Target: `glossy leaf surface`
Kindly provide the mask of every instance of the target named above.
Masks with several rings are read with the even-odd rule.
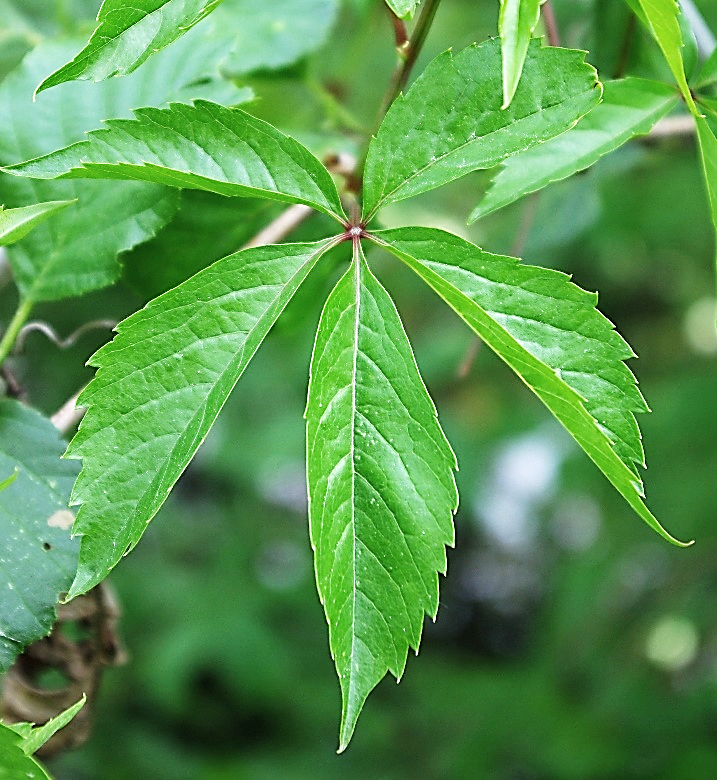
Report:
[[[603,101],[566,133],[512,157],[505,161],[484,198],[469,216],[470,223],[554,182],[562,180],[594,164],[601,158],[636,136],[648,133],[655,123],[674,108],[679,98],[674,89],[662,83],[632,77],[625,80],[605,82]]]
[[[327,300],[320,322],[312,360],[307,409],[307,462],[311,538],[314,549],[317,585],[329,626],[330,645],[340,681],[343,703],[339,750],[346,748],[366,697],[389,670],[398,679],[404,671],[409,646],[418,650],[424,615],[435,616],[438,606],[438,573],[446,570],[445,546],[453,543],[452,515],[458,504],[453,474],[456,459],[438,424],[434,406],[421,380],[411,348],[392,300],[371,273],[359,252]]]
[[[71,589],[71,597],[86,591],[102,580],[124,554],[134,547],[207,434],[218,413],[258,347],[307,274],[331,242],[271,246],[243,251],[222,259],[155,300],[117,326],[118,335],[91,358],[90,364],[100,369],[78,401],[89,408],[68,450],[69,457],[83,459],[83,468],[73,491],[73,503],[81,504],[73,532],[82,535],[78,575]]]
[[[45,79],[37,88],[37,93],[68,81],[85,79],[97,82],[115,76],[127,75],[144,63],[149,57],[168,46],[213,10],[222,0],[104,0],[98,14],[98,25],[87,45],[68,63]]]
[[[693,114],[698,115],[699,113],[695,105],[687,82],[682,54],[683,40],[678,19],[680,11],[675,0],[638,0],[644,14],[649,29],[659,46],[681,91],[687,105]]]
[[[369,148],[364,177],[364,217],[368,219],[382,206],[433,189],[478,169],[492,167],[510,156],[564,132],[599,102],[601,91],[594,68],[584,63],[584,52],[541,46],[537,40],[530,44],[524,67],[524,75],[509,109],[501,109],[502,77],[500,45],[496,39],[468,48],[454,56],[448,51],[432,61],[405,96],[399,96],[388,112]]]
[[[22,739],[12,728],[0,723],[0,777],[9,780],[52,780],[49,774],[30,756],[26,755],[21,746]]]
[[[662,528],[643,502],[642,484],[635,465],[644,463],[640,434],[634,414],[648,410],[634,377],[623,361],[635,355],[605,317],[594,308],[598,297],[573,285],[567,276],[557,271],[524,265],[514,258],[492,255],[459,237],[430,228],[406,228],[375,233],[383,242],[433,288],[480,337],[496,352],[543,402],[642,519],[667,540],[682,545]]]
[[[76,205],[57,214],[7,251],[22,297],[33,300],[51,300],[79,294],[114,283],[120,275],[118,254],[152,237],[175,213],[178,203],[176,191],[146,183],[30,180],[4,175],[0,176],[0,201],[13,206],[33,205],[41,201],[78,200]],[[129,115],[131,107],[211,94],[232,102],[246,94],[211,75],[223,50],[201,36],[201,25],[166,50],[153,57],[141,70],[127,77],[94,84],[79,82],[64,84],[32,102],[32,91],[40,79],[68,57],[74,46],[67,44],[40,44],[0,86],[0,164],[7,165],[44,154],[80,140],[87,129],[100,126],[102,119]]]
[[[53,425],[38,413],[17,401],[4,399],[0,403],[0,474],[7,475],[17,469],[17,477],[0,492],[0,588],[4,596],[0,600],[0,672],[6,671],[24,646],[45,636],[50,630],[56,618],[55,608],[61,594],[67,592],[77,569],[78,542],[70,539],[70,528],[74,518],[68,507],[70,492],[78,471],[77,464],[61,460],[65,446]]]
[[[501,44],[503,71],[503,108],[509,106],[519,82],[530,39],[539,20],[540,14],[540,7],[544,0],[501,0],[499,19],[499,29]]]
[[[132,179],[170,186],[203,190],[229,196],[252,196],[297,203],[304,203],[330,215],[342,215],[343,211],[335,185],[328,171],[307,149],[269,124],[239,109],[228,108],[208,101],[196,101],[193,105],[173,104],[167,109],[144,108],[135,110],[135,120],[108,120],[106,128],[90,132],[86,140],[38,159],[7,168],[9,173],[36,178],[101,178]]]

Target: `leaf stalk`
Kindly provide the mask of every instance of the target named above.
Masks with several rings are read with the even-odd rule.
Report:
[[[25,300],[20,302],[11,320],[0,341],[0,365],[4,362],[12,350],[16,340],[22,328],[29,317],[34,303],[30,300]]]

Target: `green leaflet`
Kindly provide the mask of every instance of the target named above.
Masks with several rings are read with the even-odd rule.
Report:
[[[317,243],[276,245],[241,251],[221,260],[155,300],[118,325],[116,338],[97,352],[89,362],[100,369],[77,402],[89,408],[68,450],[69,458],[83,458],[83,467],[74,489],[72,502],[81,504],[73,532],[82,536],[78,572],[68,598],[81,594],[100,582],[128,550],[135,546],[206,435],[238,379],[285,306],[323,253],[333,245],[333,239]]]
[[[659,46],[673,74],[688,107],[693,115],[698,116],[699,112],[695,104],[687,82],[682,55],[683,42],[678,19],[679,9],[675,0],[638,0],[645,17],[649,29]]]
[[[25,754],[21,746],[23,740],[12,728],[0,723],[0,778],[6,778],[10,780],[22,778],[24,780],[53,780],[41,765],[33,758]]]
[[[346,748],[367,695],[389,670],[398,679],[404,670],[409,646],[418,649],[424,614],[435,616],[438,606],[438,572],[446,573],[445,546],[453,543],[452,515],[458,505],[454,479],[455,457],[438,424],[435,407],[427,393],[394,304],[369,269],[358,247],[350,268],[328,298],[321,317],[312,359],[307,408],[307,467],[311,540],[314,548],[317,586],[329,626],[330,644],[341,685],[343,704],[339,751]]]
[[[36,204],[30,206],[6,210],[0,205],[0,246],[10,245],[20,240],[26,236],[38,225],[55,214],[75,202],[73,201],[56,201]]]
[[[222,0],[104,0],[97,17],[98,26],[87,44],[74,59],[50,75],[37,87],[36,94],[65,82],[80,79],[99,81],[115,76],[129,74],[145,62],[148,58],[180,37],[212,11]]]
[[[701,160],[709,202],[713,226],[717,235],[717,139],[707,121],[704,117],[696,117],[696,126]]]
[[[17,477],[0,492],[0,590],[3,595],[0,601],[0,672],[6,671],[24,646],[45,636],[50,630],[56,618],[55,608],[61,594],[67,591],[76,571],[78,544],[69,537],[73,517],[68,508],[70,492],[78,470],[77,464],[61,460],[64,444],[52,423],[30,408],[14,400],[2,399],[0,403],[0,474],[5,475],[17,470]]]
[[[420,0],[386,0],[386,3],[393,12],[400,18],[411,18],[415,12],[416,9],[420,3]]]
[[[367,222],[381,206],[433,189],[478,169],[490,168],[506,158],[564,132],[599,102],[601,91],[595,70],[584,62],[584,52],[541,46],[539,41],[531,42],[525,62],[521,83],[509,108],[501,109],[502,77],[500,46],[496,39],[466,48],[454,57],[449,50],[432,61],[405,96],[399,96],[388,112],[369,148],[364,177],[364,216]]]
[[[324,43],[336,21],[339,7],[339,0],[284,0],[280,3],[269,3],[264,0],[224,0],[223,6],[212,19],[215,29],[231,30],[233,34],[233,50],[222,63],[222,72],[233,77],[261,69],[277,69],[289,66]]]
[[[566,275],[552,270],[522,265],[518,259],[493,255],[460,238],[428,227],[379,231],[373,235],[417,273],[453,308],[460,317],[506,362],[551,411],[646,524],[672,543],[685,546],[665,531],[644,504],[642,486],[634,464],[644,462],[641,441],[634,413],[648,410],[633,376],[623,361],[634,354],[608,321],[594,308],[597,296],[574,286]]]
[[[84,706],[86,702],[86,697],[84,694],[75,704],[52,718],[42,725],[37,727],[30,723],[12,723],[9,728],[21,738],[18,743],[24,754],[30,755],[36,752],[52,738],[52,736],[71,722],[75,716]]]
[[[101,178],[132,179],[177,187],[203,190],[230,196],[252,196],[309,205],[340,220],[344,212],[335,185],[327,170],[307,149],[269,124],[243,111],[202,100],[191,105],[171,104],[168,109],[145,108],[135,110],[135,120],[107,120],[107,128],[87,133],[87,139],[35,160],[6,168],[9,173],[36,178]]]
[[[515,93],[522,71],[530,39],[539,20],[540,14],[540,7],[545,0],[501,0],[499,19],[499,29],[501,45],[503,68],[503,110],[509,106]]]
[[[603,101],[566,133],[505,160],[486,195],[469,217],[470,223],[554,182],[562,180],[592,165],[601,158],[636,136],[649,132],[656,122],[671,111],[679,100],[672,87],[659,82],[630,77],[625,80],[605,82]]]
[[[151,237],[173,217],[178,204],[177,191],[150,184],[127,182],[61,181],[31,181],[18,177],[0,176],[0,201],[17,206],[35,205],[38,201],[78,200],[75,206],[61,212],[7,251],[18,285],[25,300],[52,300],[84,293],[114,283],[121,274],[116,255]],[[0,85],[0,164],[6,165],[39,156],[82,139],[86,129],[99,126],[105,116],[126,117],[134,105],[161,104],[170,99],[216,94],[219,82],[210,76],[223,49],[202,37],[200,26],[149,61],[141,70],[127,77],[94,84],[73,81],[43,95],[42,99],[32,103],[32,91],[40,79],[68,57],[74,46],[49,42],[38,45]],[[229,85],[221,87],[222,100],[240,100],[242,93]]]

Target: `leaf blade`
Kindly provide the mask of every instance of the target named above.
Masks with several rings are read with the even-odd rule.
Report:
[[[270,246],[240,251],[221,260],[155,300],[117,326],[118,335],[91,358],[90,364],[100,368],[78,401],[89,408],[67,452],[69,458],[83,458],[83,468],[73,490],[72,504],[81,504],[73,533],[82,535],[78,572],[68,598],[81,594],[99,582],[137,542],[207,434],[226,399],[277,318],[320,257],[332,246],[332,240],[317,243]]]
[[[55,201],[36,204],[29,206],[5,210],[0,205],[0,246],[6,246],[14,243],[25,237],[38,225],[58,212],[71,205],[76,201]]]
[[[458,505],[454,479],[455,457],[439,426],[434,407],[420,376],[394,303],[369,270],[363,256],[356,251],[353,264],[328,298],[321,318],[312,359],[307,408],[307,468],[311,538],[315,556],[317,586],[329,626],[330,644],[342,690],[342,716],[339,751],[346,748],[367,695],[388,671],[399,679],[405,666],[409,646],[418,649],[424,613],[435,616],[438,605],[438,572],[446,573],[445,545],[453,543],[452,515]]]
[[[595,70],[584,62],[584,52],[543,46],[534,40],[529,47],[521,83],[509,108],[501,110],[502,78],[500,46],[497,40],[469,47],[453,57],[450,51],[440,55],[429,65],[407,93],[395,100],[369,147],[364,176],[364,217],[367,222],[381,206],[436,188],[478,169],[492,167],[506,158],[567,130],[599,102],[601,91]]]
[[[603,100],[573,128],[545,143],[508,158],[502,165],[485,196],[472,212],[468,221],[470,223],[554,182],[562,180],[592,165],[604,156],[636,136],[648,133],[655,123],[673,108],[678,98],[670,87],[661,83],[632,77],[623,80],[605,82]]]
[[[499,16],[499,29],[503,66],[503,102],[502,109],[508,108],[517,88],[521,75],[530,39],[539,20],[540,14],[540,7],[545,0],[501,0]]]
[[[697,117],[696,125],[701,165],[705,182],[712,221],[715,236],[717,236],[717,138],[705,117]],[[717,259],[717,247],[714,253]]]
[[[642,485],[634,464],[644,462],[641,440],[634,413],[648,410],[634,378],[623,361],[633,356],[631,349],[595,307],[596,296],[579,289],[560,272],[523,265],[517,259],[490,255],[469,242],[442,231],[425,228],[408,228],[375,232],[376,237],[429,284],[484,341],[500,356],[544,403],[639,516],[661,536],[676,545],[686,547],[663,528],[644,503]]]
[[[410,19],[413,15],[421,0],[385,0],[388,6],[398,18],[405,19]]]
[[[253,196],[309,205],[341,221],[343,211],[335,184],[327,170],[307,149],[269,124],[235,108],[228,108],[209,101],[198,100],[191,106],[180,103],[170,105],[168,109],[145,108],[135,110],[135,120],[108,120],[104,129],[88,132],[87,139],[37,159],[5,168],[6,172],[43,179],[84,178],[102,178],[131,179],[176,187],[204,190],[223,195]]]
[[[104,0],[97,17],[98,25],[86,46],[69,62],[42,81],[36,89],[35,94],[68,81],[83,79],[98,82],[114,76],[130,74],[155,53],[168,46],[214,10],[222,0],[134,0],[130,3],[125,0]]]
[[[120,275],[118,254],[155,235],[174,215],[177,205],[177,191],[146,183],[120,182],[31,180],[0,175],[0,201],[18,206],[34,205],[39,201],[78,200],[77,205],[60,213],[7,251],[22,298],[33,301],[52,300],[81,294],[114,283]],[[141,72],[95,85],[85,82],[71,82],[45,94],[42,101],[32,103],[32,89],[45,74],[65,60],[75,46],[49,41],[39,44],[0,85],[0,164],[6,165],[42,155],[82,139],[86,129],[99,126],[103,118],[127,116],[134,105],[161,104],[188,94],[193,98],[216,93],[219,80],[212,72],[224,49],[214,41],[205,39],[201,25],[145,64]],[[222,100],[229,102],[242,98],[240,91],[222,88]]]
[[[675,0],[637,0],[644,14],[642,21],[646,21],[649,30],[658,44],[670,68],[691,113],[695,116],[699,116],[699,112],[695,104],[687,81],[682,54],[683,41],[678,19],[680,12],[679,8]]]
[[[67,507],[71,488],[78,471],[77,465],[60,460],[65,446],[53,424],[38,413],[14,400],[2,399],[0,403],[0,473],[5,474],[17,469],[17,476],[0,493],[0,583],[4,595],[0,605],[0,671],[6,671],[22,648],[48,634],[56,618],[55,608],[61,594],[67,591],[74,575],[77,562],[78,544],[71,539],[69,529],[74,517]]]

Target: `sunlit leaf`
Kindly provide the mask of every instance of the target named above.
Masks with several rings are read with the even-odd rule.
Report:
[[[73,532],[81,535],[80,563],[70,596],[81,594],[102,580],[127,551],[134,547],[209,431],[227,397],[277,318],[319,258],[332,244],[331,240],[312,244],[291,244],[246,250],[224,258],[158,298],[117,326],[118,335],[91,358],[90,364],[100,369],[78,401],[89,408],[68,450],[69,457],[83,459],[83,468],[73,491],[73,502],[81,505]]]
[[[404,199],[443,185],[477,169],[493,167],[506,158],[564,132],[598,103],[602,91],[595,70],[584,62],[584,52],[542,46],[534,40],[529,47],[520,84],[509,108],[501,110],[502,76],[500,45],[496,39],[468,48],[454,56],[450,51],[439,56],[427,67],[405,96],[399,96],[388,112],[369,148],[364,177],[364,215],[368,220],[383,205]]]
[[[27,756],[36,752],[52,738],[52,736],[71,722],[75,716],[84,706],[87,698],[84,694],[76,703],[52,718],[40,726],[35,727],[34,724],[23,723],[19,724],[13,724],[9,727],[21,736],[20,747]]]
[[[104,0],[97,16],[98,25],[87,45],[72,60],[45,79],[37,88],[36,94],[68,81],[85,79],[97,82],[115,76],[127,75],[139,67],[151,56],[172,43],[205,17],[219,4],[222,0]]]
[[[515,93],[522,71],[530,39],[539,20],[540,14],[540,7],[545,0],[501,0],[499,19],[499,29],[501,44],[503,71],[503,109],[508,107]]]
[[[438,572],[446,572],[445,546],[453,542],[452,515],[458,503],[454,480],[455,458],[437,422],[436,411],[420,377],[413,355],[394,304],[370,271],[363,257],[356,251],[353,264],[327,299],[316,336],[307,406],[307,455],[311,540],[315,551],[316,581],[329,626],[330,644],[341,686],[343,703],[339,750],[346,748],[366,697],[389,670],[398,679],[403,673],[409,647],[418,650],[424,614],[435,616],[438,606]]]
[[[632,374],[623,361],[635,355],[610,322],[595,309],[597,296],[575,286],[564,273],[521,264],[518,259],[488,254],[469,242],[445,232],[427,228],[408,228],[376,232],[378,238],[431,286],[481,338],[492,348],[545,404],[641,518],[668,541],[682,545],[662,528],[644,503],[642,485],[635,464],[644,464],[640,434],[634,414],[648,410]]]
[[[679,99],[673,88],[662,83],[631,77],[624,80],[605,82],[603,101],[581,120],[575,127],[543,144],[508,158],[502,165],[485,197],[469,216],[470,223],[554,182],[562,180],[590,166],[634,137],[649,132],[656,122],[671,111]]]
[[[675,0],[638,0],[649,29],[659,46],[681,91],[687,106],[693,114],[698,116],[699,112],[694,103],[686,78],[682,54],[683,42],[678,19],[679,13],[679,8]]]
[[[145,108],[135,110],[135,120],[107,120],[106,128],[88,133],[87,139],[38,159],[6,168],[7,172],[28,177],[53,179],[72,178],[101,178],[132,179],[171,186],[203,190],[223,195],[245,196],[249,195],[288,202],[304,203],[330,215],[342,215],[343,211],[335,185],[328,171],[305,147],[269,124],[239,109],[229,108],[207,101],[196,101],[193,105],[173,104],[167,109]]]
[[[26,755],[21,746],[22,740],[15,731],[0,722],[0,777],[9,780],[52,780],[49,774],[30,756]]]
[[[86,130],[100,126],[103,118],[128,116],[132,107],[145,104],[162,104],[170,98],[177,100],[221,93],[221,99],[232,102],[244,94],[214,74],[225,49],[202,36],[202,25],[146,63],[141,70],[123,79],[113,79],[96,84],[72,81],[44,94],[42,100],[32,103],[32,91],[40,79],[68,57],[72,44],[41,43],[0,86],[0,164],[7,165],[44,154],[82,139]],[[176,191],[150,184],[128,182],[36,181],[4,175],[0,177],[0,201],[15,206],[35,205],[38,201],[78,200],[76,205],[61,212],[7,251],[22,297],[33,300],[59,299],[111,284],[119,278],[118,254],[153,236],[174,214],[178,204]]]
[[[77,540],[70,540],[70,528],[74,518],[68,507],[70,492],[78,470],[77,464],[61,460],[64,444],[53,425],[37,412],[14,400],[4,399],[0,401],[0,474],[10,474],[17,468],[17,477],[0,492],[0,589],[3,594],[0,604],[0,672],[7,670],[24,646],[45,636],[50,630],[56,618],[55,608],[61,594],[67,591],[76,571],[78,548]]]

